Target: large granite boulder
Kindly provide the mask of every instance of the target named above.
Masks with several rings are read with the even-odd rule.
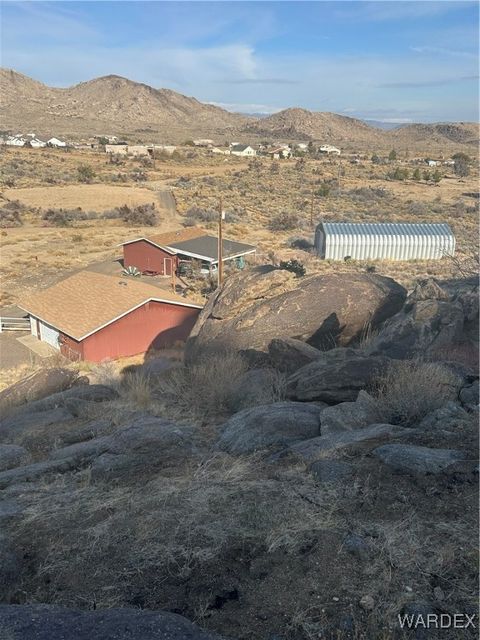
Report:
[[[293,373],[302,367],[316,360],[322,356],[322,352],[306,343],[293,338],[285,338],[281,339],[275,339],[270,342],[268,346],[269,363],[274,368],[288,375]]]
[[[296,279],[291,272],[263,266],[231,276],[219,290],[212,295],[200,315],[187,343],[186,353],[187,359],[192,359],[205,349],[229,349],[266,351],[272,339],[295,338],[320,348],[331,348],[336,345],[348,345],[363,335],[366,327],[375,329],[402,308],[406,295],[405,289],[390,278],[368,274],[329,274]]]
[[[446,470],[452,465],[463,460],[466,456],[462,451],[446,449],[436,449],[427,447],[404,444],[387,444],[377,448],[373,451],[373,455],[392,468],[400,472],[424,474],[436,474]]]
[[[369,356],[361,351],[344,348],[338,348],[323,353],[322,357],[303,367],[289,377],[287,384],[287,396],[293,400],[308,401],[317,400],[332,404],[347,402],[354,402],[357,398],[359,391],[368,387],[378,375],[385,371],[389,360],[381,355],[375,356]]]
[[[418,357],[418,354],[448,352],[448,348],[455,344],[476,341],[478,337],[478,288],[475,282],[468,279],[441,284],[433,279],[420,280],[413,291],[408,297],[402,310],[388,320],[369,344],[367,348],[370,353],[381,352],[390,357],[402,359]],[[472,352],[476,349],[472,345]]]
[[[179,640],[221,640],[220,636],[202,630],[182,616],[164,611],[150,611],[131,608],[103,609],[91,611],[78,610],[43,604],[31,604],[27,605],[0,605],[0,638],[31,640],[94,640]]]
[[[54,393],[68,389],[77,384],[88,384],[88,379],[84,377],[79,377],[77,371],[65,368],[53,368],[49,369],[43,369],[26,377],[0,392],[0,409],[4,410],[13,406],[21,405],[50,395]]]
[[[217,445],[220,449],[233,454],[243,454],[273,446],[285,446],[320,435],[320,416],[323,406],[315,404],[290,402],[278,402],[270,404],[243,410],[233,416],[223,425],[222,432]]]
[[[322,435],[343,431],[347,431],[362,428],[378,422],[382,418],[381,413],[374,398],[366,392],[361,390],[355,402],[345,402],[335,405],[327,407],[322,413],[321,418],[321,427]]]
[[[13,444],[0,444],[0,471],[2,471],[22,465],[27,464],[30,460],[30,454],[24,447]]]

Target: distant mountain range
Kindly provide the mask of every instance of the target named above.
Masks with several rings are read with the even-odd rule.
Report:
[[[114,75],[101,77],[66,88],[52,88],[10,69],[0,69],[0,104],[1,128],[12,133],[34,132],[40,136],[61,136],[71,139],[100,135],[117,135],[131,140],[180,143],[193,137],[212,138],[219,144],[234,139],[243,142],[254,142],[264,139],[280,141],[312,141],[335,144],[343,148],[367,150],[397,146],[411,150],[422,150],[435,148],[448,150],[462,146],[478,145],[478,125],[474,123],[413,124],[385,130],[364,121],[332,113],[314,112],[299,108],[290,108],[265,117],[237,114],[167,89],[158,89]]]

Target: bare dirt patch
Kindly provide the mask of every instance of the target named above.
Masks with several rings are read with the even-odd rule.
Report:
[[[102,184],[87,184],[85,185],[74,185],[24,188],[4,190],[5,198],[18,200],[28,206],[33,207],[75,208],[80,207],[85,210],[105,211],[122,205],[135,206],[153,202],[156,198],[150,189],[131,186],[113,186]]]

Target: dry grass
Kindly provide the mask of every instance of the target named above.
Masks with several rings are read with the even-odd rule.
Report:
[[[377,403],[385,421],[394,424],[401,424],[405,426],[413,426],[434,410],[441,407],[448,401],[456,398],[461,380],[452,371],[437,363],[416,360],[412,361],[396,361],[391,364],[384,376],[377,380],[375,392],[377,397]]]
[[[227,412],[230,405],[230,401],[237,388],[238,380],[248,369],[247,361],[236,352],[226,352],[214,354],[198,359],[196,363],[180,366],[169,371],[162,377],[157,386],[161,401],[166,407],[174,408],[179,414],[186,415],[203,419],[207,417],[218,416]]]

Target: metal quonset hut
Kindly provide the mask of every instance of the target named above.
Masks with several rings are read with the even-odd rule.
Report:
[[[317,226],[315,234],[315,246],[317,253],[321,258],[333,260],[343,260],[347,258],[362,260],[384,259],[389,260],[424,260],[439,259],[446,255],[453,255],[455,251],[455,236],[447,223],[432,224],[400,223],[338,223],[322,222]]]
[[[159,287],[131,278],[123,278],[83,270],[34,295],[21,307],[29,313],[32,335],[48,343],[70,359],[99,362],[103,360],[135,355],[169,346],[188,337],[202,307]]]

